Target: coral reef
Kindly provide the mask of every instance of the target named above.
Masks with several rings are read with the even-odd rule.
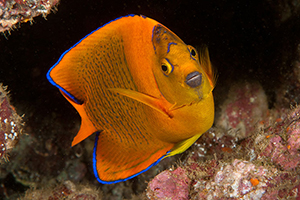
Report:
[[[300,160],[300,151],[299,153],[300,145],[300,107],[297,107],[293,112],[289,113],[288,117],[282,122],[278,123],[275,127],[271,127],[265,130],[263,135],[269,140],[261,142],[259,137],[255,140],[259,145],[264,147],[259,155],[257,159],[261,160],[263,158],[265,161],[265,158],[279,167],[285,170],[295,170],[299,168]]]
[[[14,148],[18,141],[22,133],[22,119],[16,112],[14,108],[10,103],[8,93],[6,90],[8,88],[0,84],[0,165],[4,160],[8,160],[8,153]]]
[[[25,0],[27,1],[19,0],[0,0],[0,32],[8,31],[16,26],[17,23],[21,22],[25,22],[33,20],[33,18],[39,15],[43,15],[45,17],[51,10],[54,6],[58,4],[59,0]]]
[[[65,181],[64,183],[58,186],[54,187],[34,190],[35,189],[28,190],[25,195],[24,198],[19,199],[22,200],[58,200],[62,199],[69,200],[100,200],[101,198],[101,194],[94,188],[90,186],[84,185],[76,185],[71,181]]]
[[[215,171],[214,175],[210,177],[208,176],[194,179],[193,187],[192,191],[192,195],[194,199],[222,199],[226,198],[239,199],[269,199],[270,195],[274,197],[280,193],[282,196],[288,186],[293,188],[293,184],[288,185],[287,183],[295,182],[295,185],[299,184],[298,178],[288,173],[281,173],[275,168],[259,166],[247,161],[235,159],[230,163],[219,163],[219,165]],[[284,189],[279,188],[278,185],[285,186]],[[284,196],[286,197],[289,195],[285,194]],[[296,195],[292,196],[290,197],[295,197]]]
[[[187,176],[185,170],[179,167],[175,170],[171,172],[171,171],[167,170],[163,172],[156,176],[156,178],[152,180],[149,184],[149,189],[147,194],[148,198],[153,199],[174,199],[175,196],[177,200],[178,199],[188,199],[189,193],[189,186],[191,181]]]
[[[284,173],[279,171],[275,168],[259,166],[247,161],[235,159],[230,163],[224,163],[214,160],[204,163],[191,162],[182,168],[180,167],[173,171],[164,171],[149,183],[147,194],[149,199],[172,199],[176,200],[199,199],[212,199],[216,200],[223,199],[277,199],[277,197],[297,197],[298,193],[296,188],[299,184],[299,178],[297,175],[296,177],[289,173]],[[170,184],[170,180],[179,182],[176,189],[174,189],[173,184]],[[177,171],[181,171],[179,177]],[[292,189],[287,190],[288,186]]]

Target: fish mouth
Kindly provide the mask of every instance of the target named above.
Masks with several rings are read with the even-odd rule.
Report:
[[[200,73],[201,72],[196,71],[189,73],[186,77],[186,81],[185,81],[187,85],[191,87],[191,88],[195,88],[201,85],[202,81],[202,74]]]

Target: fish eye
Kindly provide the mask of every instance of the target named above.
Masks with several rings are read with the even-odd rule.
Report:
[[[168,60],[169,59],[164,59],[162,63],[161,62],[161,66],[162,72],[165,73],[163,74],[167,76],[173,71],[173,67]]]
[[[194,58],[196,55],[196,53],[194,49],[191,50],[191,54]]]
[[[197,59],[197,52],[195,48],[189,45],[188,47],[190,54],[192,57],[192,58]]]
[[[161,66],[163,71],[166,72],[167,72],[168,68],[165,64],[161,64],[163,65]]]

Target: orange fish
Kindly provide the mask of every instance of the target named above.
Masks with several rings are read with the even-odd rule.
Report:
[[[214,119],[214,104],[212,92],[215,84],[215,77],[211,65],[207,49],[203,49],[199,55],[195,48],[186,44],[177,36],[166,27],[154,20],[144,16],[130,15],[112,21],[89,34],[64,53],[57,62],[49,71],[47,75],[48,80],[59,89],[65,98],[71,103],[81,116],[81,128],[73,140],[72,147],[96,132],[96,138],[93,156],[94,173],[98,181],[104,184],[116,183],[130,179],[149,169],[164,158],[183,152],[188,148],[206,131],[211,127]]]

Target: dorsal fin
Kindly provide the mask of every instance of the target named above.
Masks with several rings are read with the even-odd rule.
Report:
[[[203,45],[202,47],[198,48],[199,56],[199,58],[201,66],[204,70],[207,75],[208,75],[210,83],[212,87],[213,88],[214,88],[216,83],[217,77],[216,69],[214,68],[213,67],[210,60],[209,53],[207,46]]]

